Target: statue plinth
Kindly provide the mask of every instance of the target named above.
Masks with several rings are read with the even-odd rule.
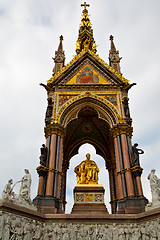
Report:
[[[102,214],[108,214],[107,208],[106,207],[104,203],[104,193],[105,191],[102,185],[98,184],[77,184],[74,189],[73,191],[74,193],[74,205],[72,209],[72,214],[85,214],[89,213]]]
[[[104,203],[104,191],[105,191],[102,185],[98,184],[98,175],[99,169],[96,163],[92,160],[90,160],[90,153],[86,154],[86,160],[81,162],[78,166],[76,166],[74,170],[76,174],[77,180],[77,184],[75,188],[74,189],[74,205],[71,213],[78,214],[84,214],[91,213],[104,214],[108,213],[107,209]]]

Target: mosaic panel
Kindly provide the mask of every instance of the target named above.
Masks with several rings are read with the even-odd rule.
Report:
[[[104,195],[101,193],[75,193],[75,203],[104,203]]]
[[[58,107],[60,107],[66,102],[70,99],[76,96],[77,95],[68,95],[64,94],[66,95],[59,95],[59,102]]]
[[[115,95],[110,95],[112,94],[108,95],[98,95],[106,99],[113,104],[113,105],[117,107],[117,96]]]
[[[76,76],[76,83],[79,84],[90,84],[99,83],[99,76],[93,73],[92,69],[88,66],[86,66],[82,71],[81,73]]]

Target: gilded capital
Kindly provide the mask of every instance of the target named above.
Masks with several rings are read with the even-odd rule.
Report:
[[[131,125],[125,124],[119,124],[115,126],[114,126],[111,131],[113,138],[114,138],[122,134],[126,134],[127,135],[131,138],[132,137],[133,127],[129,126]]]
[[[47,137],[53,134],[60,135],[58,136],[64,137],[65,135],[65,130],[61,125],[57,124],[51,124],[47,126],[44,128],[45,134],[46,139]]]

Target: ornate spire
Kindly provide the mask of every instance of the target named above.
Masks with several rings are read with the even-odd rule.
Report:
[[[54,69],[53,70],[53,74],[55,74],[64,67],[65,57],[65,53],[64,55],[62,40],[63,42],[63,37],[61,34],[60,39],[60,41],[59,46],[57,51],[55,51],[55,58],[53,58],[53,59],[55,63]]]
[[[79,28],[79,35],[78,39],[76,43],[76,52],[78,55],[81,51],[86,50],[84,51],[90,50],[96,53],[96,47],[97,47],[93,37],[93,31],[91,25],[90,18],[89,20],[88,10],[85,8],[91,6],[85,2],[83,2],[85,3],[80,5],[83,6],[84,6],[84,11],[83,9],[81,24]]]
[[[113,41],[114,38],[111,34],[110,39],[111,43],[111,47],[109,53],[109,65],[113,68],[118,72],[121,73],[120,70],[120,60],[123,59],[119,57],[119,51],[117,51]]]

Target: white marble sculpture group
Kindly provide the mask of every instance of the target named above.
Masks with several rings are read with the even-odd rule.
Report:
[[[10,200],[26,206],[33,206],[31,201],[30,194],[31,180],[31,176],[28,169],[24,169],[25,173],[24,177],[13,185],[13,181],[11,178],[5,186],[3,191],[2,194],[2,200]],[[155,169],[152,169],[150,174],[148,176],[148,180],[150,181],[150,185],[152,197],[152,202],[149,203],[146,209],[147,211],[149,207],[150,208],[155,208],[160,207],[160,180],[155,174]],[[18,183],[22,183],[21,184],[18,196],[15,194],[13,190],[14,186]]]
[[[18,204],[28,206],[32,206],[32,204],[30,196],[31,178],[31,176],[28,169],[25,169],[25,174],[21,180],[16,182],[13,186],[13,181],[11,178],[5,186],[3,191],[2,194],[2,200],[8,200]],[[19,189],[19,194],[15,194],[13,190],[14,186],[18,183],[21,183],[20,190]]]
[[[155,169],[152,169],[150,174],[148,176],[148,180],[150,181],[150,185],[152,198],[152,202],[149,203],[146,209],[148,210],[150,208],[156,208],[160,207],[160,179],[158,179],[158,178],[155,174]]]

